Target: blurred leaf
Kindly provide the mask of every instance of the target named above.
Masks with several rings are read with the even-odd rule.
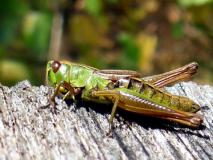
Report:
[[[16,30],[18,25],[18,19],[16,18],[12,18],[7,20],[2,20],[0,24],[0,42],[5,45],[7,45],[11,43],[14,39],[14,35],[16,34]]]
[[[99,16],[102,10],[102,0],[85,0],[85,9],[91,14],[95,16]]]
[[[23,2],[18,0],[8,0],[6,1],[2,1],[0,5],[0,17],[1,21],[0,26],[0,43],[5,44],[3,45],[8,45],[14,40],[17,30],[20,23],[21,18],[25,13],[28,9],[27,5]]]
[[[178,39],[183,37],[184,35],[184,26],[183,22],[179,21],[181,22],[174,23],[171,25],[172,29],[172,35],[173,37]]]
[[[91,51],[87,54],[83,56],[82,55],[79,61],[82,63],[93,66],[94,67],[101,68],[105,68],[107,66],[107,62],[105,58],[103,58],[103,56],[99,51],[95,50],[93,52],[93,50]]]
[[[123,61],[126,61],[122,63],[126,63],[125,67],[126,65],[129,68],[135,69],[138,63],[139,59],[139,48],[133,36],[127,33],[121,33],[118,37],[118,41],[120,44],[122,49],[123,55]]]
[[[0,81],[5,84],[7,85],[11,85],[17,82],[18,81],[24,80],[26,79],[30,79],[30,72],[27,66],[20,62],[13,60],[1,60],[0,63]]]
[[[4,56],[2,55],[5,55],[5,50],[1,45],[0,48],[0,58]]]
[[[55,28],[52,22],[52,16],[56,14],[60,14],[63,22],[60,32],[62,36],[59,41],[60,57],[74,58],[83,63],[96,66],[101,68],[106,67],[129,69],[135,69],[140,68],[142,72],[147,74],[155,69],[155,72],[167,71],[172,63],[182,64],[191,60],[202,61],[207,64],[205,74],[209,73],[212,69],[209,65],[212,59],[213,18],[213,10],[212,0],[187,0],[165,1],[151,0],[147,1],[143,0],[138,0],[134,1],[130,0],[81,0],[73,1],[61,0],[57,1],[47,0],[43,1],[41,0],[33,1],[8,0],[1,1],[0,10],[0,56],[1,62],[6,58],[12,58],[19,61],[20,65],[26,67],[34,78],[29,80],[36,82],[39,78],[40,84],[44,71],[39,70],[45,65],[46,54],[49,48],[50,30]],[[158,48],[157,53],[155,54],[157,46]],[[12,70],[16,71],[14,66]],[[211,73],[209,77],[213,77]],[[24,68],[22,73],[25,73]],[[55,43],[51,43],[55,46]]]
[[[10,17],[15,15],[18,16],[23,15],[28,8],[26,3],[24,1],[16,0],[8,0],[4,1],[1,1],[0,10],[0,17],[6,17],[6,16]]]
[[[29,49],[37,56],[35,57],[44,57],[43,53],[44,54],[46,54],[49,45],[50,31],[51,29],[52,15],[48,14],[49,13],[36,12],[32,12],[28,14],[24,17],[22,31],[24,41]]]
[[[35,10],[43,11],[57,7],[59,7],[60,3],[65,1],[67,0],[27,0],[30,2],[28,2],[32,8],[37,9]]]
[[[153,64],[152,61],[156,50],[157,44],[157,36],[153,35],[146,34],[142,33],[139,33],[137,37],[137,43],[140,48],[140,52],[139,65],[141,71],[143,71],[143,73],[149,73],[153,68],[152,69]]]
[[[213,1],[213,0],[178,0],[178,3],[183,6],[185,7],[194,6],[198,6],[203,5],[208,3],[212,3]]]
[[[119,2],[119,0],[107,0],[107,3],[111,4],[115,4]]]
[[[69,25],[70,27],[70,32],[69,37],[72,41],[75,44],[82,49],[84,48],[82,47],[88,48],[89,45],[89,48],[98,47],[109,47],[111,46],[111,42],[105,36],[106,33],[108,29],[108,25],[109,24],[101,22],[103,23],[98,22],[91,18],[87,16],[77,15],[79,16],[74,16],[71,20]]]

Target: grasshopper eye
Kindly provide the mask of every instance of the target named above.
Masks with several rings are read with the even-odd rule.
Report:
[[[52,68],[54,73],[56,73],[60,67],[61,65],[62,64],[58,61],[53,61],[53,63],[51,65]]]

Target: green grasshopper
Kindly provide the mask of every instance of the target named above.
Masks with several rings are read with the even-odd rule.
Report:
[[[147,116],[151,116],[176,122],[191,127],[197,128],[202,124],[203,120],[202,116],[196,113],[200,108],[200,106],[191,100],[185,97],[173,95],[165,91],[162,87],[190,78],[197,71],[198,63],[194,62],[174,70],[161,74],[143,78],[142,78],[139,72],[128,70],[101,70],[85,65],[73,63],[65,61],[50,61],[47,63],[46,76],[47,83],[55,87],[55,91],[51,99],[53,102],[58,93],[63,93],[64,95],[63,99],[70,98],[75,99],[76,96],[80,96],[84,100],[107,103],[113,103],[111,114],[109,121],[110,125],[112,125],[116,110],[118,108],[131,112]]]

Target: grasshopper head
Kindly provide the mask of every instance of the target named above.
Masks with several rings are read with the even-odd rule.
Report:
[[[51,85],[54,86],[58,83],[62,81],[65,81],[67,76],[68,67],[67,65],[62,63],[58,61],[50,61],[47,63],[46,72],[46,83]]]

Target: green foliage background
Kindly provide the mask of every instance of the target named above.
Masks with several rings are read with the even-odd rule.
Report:
[[[0,1],[0,83],[11,85],[25,79],[29,79],[34,85],[43,84],[45,77],[45,66],[47,61],[51,59],[65,59],[90,65],[98,68],[125,69],[131,69],[139,71],[144,75],[149,75],[167,71],[193,61],[197,61],[200,65],[200,70],[196,80],[201,83],[213,83],[213,23],[212,19],[213,15],[213,0],[178,0],[174,1],[166,0],[77,0],[73,1],[67,0],[62,0],[54,1],[48,0],[26,1],[12,0]]]

